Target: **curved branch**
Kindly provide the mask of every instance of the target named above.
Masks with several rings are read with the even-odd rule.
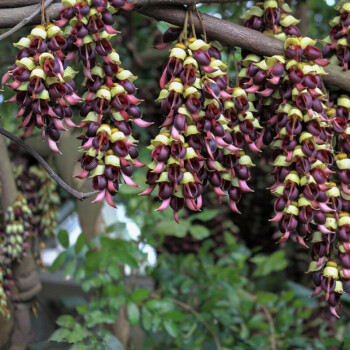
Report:
[[[248,1],[246,0],[130,0],[129,3],[135,3],[137,7],[151,6],[160,5],[190,5],[204,3],[230,3],[242,1]],[[40,4],[40,0],[1,0],[0,4],[0,8],[17,8],[31,5]],[[60,0],[52,0],[55,2],[60,2]]]
[[[44,168],[47,172],[58,185],[70,194],[79,200],[83,200],[88,198],[98,193],[98,191],[95,191],[86,193],[82,193],[76,190],[71,187],[60,178],[42,157],[34,150],[19,138],[14,135],[1,127],[0,128],[0,134],[5,136],[18,145],[35,158]]]
[[[259,32],[228,21],[217,18],[213,16],[202,14],[202,18],[206,28],[206,31],[209,37],[216,40],[229,47],[236,46],[258,54],[266,56],[279,55],[284,55],[283,41],[271,37]],[[184,21],[186,10],[183,6],[144,6],[140,8],[140,13],[150,17],[176,25],[182,25]],[[339,67],[331,63],[324,69],[328,74],[322,78],[328,86],[334,86],[350,92],[350,71],[344,71]],[[36,9],[36,5],[19,8],[1,10],[0,23],[0,28],[11,27],[30,15]],[[51,4],[47,10],[51,18],[57,18],[59,10],[62,8],[62,4]],[[196,15],[194,19],[196,30],[200,33],[203,31],[199,20]],[[41,19],[36,15],[32,21],[38,23]],[[150,2],[155,1],[161,1],[165,4],[165,0],[149,0]],[[148,0],[141,0],[137,3],[140,3]],[[190,1],[188,0],[173,0],[176,1]],[[172,0],[167,0],[171,4],[173,4]]]
[[[40,4],[35,11],[28,17],[24,19],[19,23],[11,29],[0,36],[0,41],[14,33],[18,30],[24,26],[33,19],[36,15],[40,13],[41,11],[42,6]],[[55,0],[46,0],[44,6],[45,8],[53,2]]]
[[[29,6],[13,8],[9,8],[1,9],[0,24],[0,28],[10,28],[14,26],[32,15],[37,9],[39,5],[31,5]],[[46,9],[50,18],[53,19],[58,17],[58,12],[62,9],[62,5],[59,3],[53,3]],[[36,24],[40,23],[40,14],[38,13],[25,24]]]
[[[206,30],[207,34],[211,39],[216,40],[228,47],[236,46],[264,56],[284,55],[284,42],[259,32],[225,20],[209,15],[201,14]],[[183,25],[186,11],[183,7],[153,7],[143,9],[139,12],[147,16],[176,25]],[[324,68],[328,74],[323,77],[324,82],[329,86],[334,86],[350,92],[350,71],[345,71],[340,67],[332,63]],[[194,20],[197,33],[203,31],[199,20],[196,16]]]

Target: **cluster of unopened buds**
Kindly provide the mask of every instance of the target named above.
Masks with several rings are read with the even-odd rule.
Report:
[[[4,76],[2,80],[2,86],[11,78],[12,82],[7,84],[16,93],[8,102],[16,102],[20,107],[17,117],[22,119],[21,128],[25,128],[24,138],[30,136],[35,126],[41,130],[43,140],[47,136],[50,148],[55,152],[59,152],[57,144],[60,138],[61,131],[66,130],[62,122],[71,127],[77,126],[71,121],[72,113],[71,106],[81,101],[76,93],[73,79],[76,73],[68,64],[64,51],[67,45],[60,27],[51,24],[45,27],[40,26],[35,27],[28,36],[13,45],[20,50],[17,55],[15,63]]]
[[[242,49],[242,59],[241,64],[242,68],[239,75],[240,79],[240,86],[245,90],[248,95],[248,99],[252,102],[255,108],[251,110],[255,118],[257,118],[263,128],[259,134],[257,146],[260,150],[263,144],[269,145],[275,136],[275,132],[271,124],[270,120],[281,103],[285,103],[291,96],[291,91],[288,85],[284,80],[285,70],[284,66],[285,60],[283,56],[276,56],[263,58]],[[288,4],[282,1],[266,0],[264,2],[258,3],[250,8],[241,18],[246,20],[245,26],[281,40],[285,41],[288,36],[295,36],[300,37],[300,32],[296,25],[301,21],[291,15],[291,10]]]
[[[277,222],[282,235],[280,242],[291,236],[305,247],[308,240],[313,244],[310,271],[313,271],[316,288],[314,295],[324,291],[332,313],[337,316],[335,308],[339,306],[341,293],[349,291],[349,261],[348,245],[349,190],[350,178],[348,158],[349,142],[349,115],[350,101],[347,96],[332,94],[329,105],[321,77],[325,73],[323,68],[328,62],[324,58],[321,51],[315,46],[316,42],[308,38],[301,38],[300,33],[295,25],[299,22],[288,13],[287,4],[268,0],[251,8],[243,18],[247,19],[246,26],[276,37],[285,40],[285,57],[277,56],[263,59],[248,52],[243,52],[240,86],[246,91],[249,101],[253,102],[253,109],[249,109],[262,125],[263,129],[258,138],[257,147],[261,149],[262,143],[273,146],[273,152],[275,184],[271,188],[272,192],[277,198],[275,202],[276,216],[271,220]],[[342,1],[339,5],[341,15],[334,20],[344,26],[349,14],[344,14],[348,2]],[[333,43],[334,48],[342,43]],[[337,30],[342,31],[339,24]]]
[[[57,208],[60,203],[60,199],[57,190],[57,184],[43,168],[33,165],[27,169],[21,166],[16,169],[16,183],[18,191],[24,195],[27,201],[29,207],[32,212],[33,218],[31,224],[31,232],[37,236],[53,236],[57,227],[58,213]]]
[[[96,0],[86,1],[68,0],[63,2],[64,8],[60,13],[61,19],[55,22],[60,26],[67,25],[65,31],[68,35],[67,42],[67,50],[71,56],[76,51],[84,67],[84,103],[81,109],[81,116],[85,119],[78,125],[86,130],[81,137],[82,141],[81,150],[83,154],[80,160],[82,171],[76,176],[82,179],[88,176],[92,178],[93,188],[100,192],[94,201],[100,201],[106,198],[108,204],[115,207],[112,197],[116,194],[122,181],[131,186],[137,186],[131,179],[133,168],[143,166],[137,159],[138,153],[135,146],[137,142],[132,136],[131,121],[142,127],[151,125],[141,119],[141,114],[138,104],[142,101],[135,97],[136,88],[132,82],[137,78],[130,71],[121,69],[119,55],[112,47],[111,40],[118,32],[112,27],[115,22],[113,15],[121,8],[128,10],[132,9],[133,5],[128,4],[123,0]]]
[[[65,26],[65,32],[68,36],[66,49],[69,53],[69,58],[73,58],[76,50],[79,58],[83,62],[85,76],[91,78],[89,71],[94,67],[98,56],[102,57],[106,65],[112,63],[108,56],[113,50],[110,40],[118,33],[113,27],[115,20],[113,15],[117,13],[119,9],[130,10],[135,6],[131,4],[127,4],[125,0],[63,0],[62,3],[64,7],[60,12],[60,19],[55,22],[60,27]],[[112,69],[116,67],[109,66],[107,77],[117,73]]]
[[[263,33],[284,41],[289,36],[300,36],[300,32],[296,25],[301,21],[298,20],[290,14],[292,12],[288,4],[282,1],[266,0],[263,2],[258,3],[250,8],[241,18],[246,20],[245,26],[252,29],[263,32]]]
[[[13,282],[12,271],[12,263],[21,261],[21,260],[25,254],[25,248],[29,245],[28,241],[30,234],[32,215],[31,211],[28,206],[24,196],[20,195],[12,205],[8,207],[4,214],[4,221],[0,228],[0,254],[1,258],[0,267],[0,314],[7,314],[6,301],[4,294],[9,295],[10,291],[10,286]]]
[[[174,218],[178,222],[178,212],[185,207],[195,212],[202,208],[202,194],[207,183],[211,186],[220,199],[228,194],[231,209],[238,211],[236,204],[240,199],[242,191],[251,191],[246,182],[250,177],[249,166],[253,164],[242,148],[244,135],[240,128],[248,107],[248,102],[242,89],[232,90],[227,85],[227,67],[221,60],[220,48],[214,43],[207,43],[201,39],[191,37],[177,43],[170,52],[170,56],[160,80],[161,93],[157,101],[161,103],[162,114],[165,118],[158,136],[151,141],[152,159],[147,176],[148,187],[142,194],[150,194],[158,185],[158,196],[162,203],[158,210],[165,210],[170,206],[174,212]],[[164,42],[171,41],[180,33],[171,27],[164,35]],[[252,145],[255,141],[249,139],[250,130],[244,130]]]
[[[344,70],[349,70],[350,52],[350,40],[349,36],[350,20],[350,1],[345,0],[341,0],[335,7],[338,11],[338,15],[330,21],[331,28],[329,36],[326,38],[324,40],[325,45],[322,51],[323,57],[328,59],[333,63],[341,65]]]

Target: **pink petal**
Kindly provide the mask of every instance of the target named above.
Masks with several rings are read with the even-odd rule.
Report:
[[[129,103],[133,104],[137,105],[135,104],[139,104],[143,101],[140,99],[139,99],[133,95],[129,94],[126,96],[126,100],[127,99]]]
[[[69,118],[63,118],[63,120],[66,126],[73,128],[77,128],[78,126]]]
[[[106,200],[109,205],[114,208],[117,208],[113,200],[113,198],[109,191],[107,190],[105,190]]]
[[[92,203],[103,201],[105,197],[106,191],[107,190],[103,190],[100,192],[99,193],[95,199],[95,200],[92,201]]]
[[[247,185],[246,181],[242,180],[239,180],[239,184],[242,191],[247,192],[254,192],[254,190],[253,190]]]
[[[278,212],[273,218],[268,221],[277,222],[278,222],[282,220],[283,218],[283,214],[282,212]]]
[[[4,86],[7,81],[11,76],[9,72],[6,72],[3,76],[1,82],[2,86]]]
[[[136,159],[133,159],[133,164],[134,162],[133,166],[136,168],[140,168],[145,166],[147,165],[141,162]]]
[[[227,196],[227,194],[219,187],[213,187],[215,193],[219,196]]]
[[[248,145],[251,151],[255,152],[257,153],[262,151],[257,147],[255,143],[248,143]]]
[[[168,199],[164,200],[163,200],[162,204],[155,210],[157,211],[163,211],[167,209],[169,207],[171,198]]]
[[[345,194],[350,195],[350,191],[348,187],[348,185],[347,185],[343,183],[341,184],[342,190]]]
[[[133,187],[138,187],[138,185],[132,181],[130,177],[126,176],[122,171],[121,173],[123,178],[126,184]]]
[[[83,70],[85,77],[91,80],[93,80],[91,74],[90,70],[85,66],[84,65]]]
[[[241,214],[241,213],[238,209],[236,203],[230,199],[229,202],[230,209],[235,212],[239,214]]]
[[[49,137],[48,138],[48,143],[51,150],[58,153],[61,153],[57,146],[56,142],[54,141]]]
[[[74,176],[75,177],[81,179],[83,179],[87,177],[89,173],[87,170],[83,169],[80,173]]]
[[[220,93],[220,97],[223,99],[230,99],[234,97],[228,93],[227,92],[222,90]]]
[[[334,232],[330,230],[324,225],[318,225],[319,230],[324,234],[330,234]]]
[[[161,173],[163,171],[165,164],[164,162],[159,162],[155,168],[156,169],[152,170],[152,172],[157,173]]]
[[[147,122],[141,119],[142,118],[136,118],[138,119],[133,119],[133,122],[140,127],[148,127],[152,125],[154,123],[152,122]]]
[[[150,186],[146,188],[147,189],[142,192],[138,194],[141,196],[146,195],[148,195],[153,192],[153,191],[156,186],[157,185],[150,185]]]
[[[335,210],[331,208],[325,203],[318,203],[320,209],[324,212],[334,212]]]

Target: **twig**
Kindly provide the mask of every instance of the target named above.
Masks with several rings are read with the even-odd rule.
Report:
[[[236,87],[240,86],[239,85],[239,78],[238,74],[239,76],[238,64],[235,53],[236,53],[234,46],[232,51],[233,55],[235,70],[235,75]]]
[[[7,37],[11,35],[27,24],[29,22],[41,11],[43,12],[42,9],[43,8],[45,9],[47,6],[51,4],[54,0],[47,0],[42,4],[44,5],[39,5],[36,10],[33,11],[28,17],[24,19],[14,27],[0,36],[0,41]]]
[[[45,26],[45,0],[41,0],[41,25],[44,26]]]
[[[214,341],[216,345],[216,349],[218,350],[222,350],[222,347],[218,338],[214,331],[207,322],[202,319],[200,315],[192,306],[181,301],[173,298],[169,299],[175,304],[190,312],[196,317],[198,321],[204,325],[204,326],[209,332],[213,338]],[[151,297],[160,298],[159,294],[158,294],[154,292],[150,294]]]
[[[189,305],[176,299],[172,298],[171,297],[171,301],[175,304],[189,311],[196,317],[198,321],[202,323],[212,336],[214,341],[216,345],[217,350],[222,350],[222,348],[218,338],[215,333],[207,322],[203,320],[202,319],[196,310]]]
[[[271,350],[276,350],[277,348],[276,340],[275,335],[275,328],[273,319],[271,314],[267,307],[263,305],[261,305],[261,308],[264,313],[267,320],[269,324],[270,332],[270,344]],[[247,296],[255,302],[257,301],[257,297],[253,294],[241,289],[239,289],[238,292],[243,295]]]
[[[1,127],[0,128],[0,134],[5,136],[18,145],[35,158],[44,168],[47,172],[58,185],[74,197],[80,200],[86,199],[98,193],[98,191],[83,193],[76,190],[71,187],[60,178],[42,157],[38,153],[19,138],[14,135]]]
[[[192,9],[190,9],[189,12],[191,21],[192,33],[193,37],[196,38],[196,32],[194,24],[193,13]]]
[[[205,43],[206,41],[207,43],[207,38],[205,26],[201,16],[200,12],[196,6],[195,11],[196,9],[196,13],[199,19],[202,26],[203,34]]]

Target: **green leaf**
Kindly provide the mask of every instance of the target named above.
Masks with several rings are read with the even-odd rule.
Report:
[[[210,235],[210,233],[209,229],[204,226],[200,225],[192,225],[194,226],[190,226],[189,230],[190,230],[191,235],[196,239],[200,240],[206,238]]]
[[[75,344],[68,349],[71,350],[86,350],[90,349],[89,346],[86,345],[81,343],[76,343],[78,344]]]
[[[85,244],[86,240],[85,234],[83,233],[81,233],[78,237],[74,247],[75,249],[76,254],[79,254],[83,248]]]
[[[105,340],[105,342],[107,346],[106,350],[124,350],[123,346],[122,345],[118,339],[114,336],[110,335],[108,335]]]
[[[166,319],[174,321],[182,321],[186,318],[184,314],[181,312],[177,310],[173,310],[164,314],[163,317]]]
[[[83,327],[79,324],[76,324],[76,325],[68,337],[67,340],[69,343],[76,343],[80,342],[84,339],[88,337],[90,334],[87,329]]]
[[[113,279],[117,280],[121,279],[122,275],[122,274],[119,267],[115,264],[113,263],[109,265],[107,269],[108,272]]]
[[[69,315],[62,315],[61,317],[60,315],[56,321],[56,323],[61,327],[63,327],[71,329],[75,326],[76,322],[73,316]]]
[[[135,290],[134,292],[130,293],[129,297],[133,302],[137,303],[147,298],[150,292],[149,290],[145,288],[140,288],[142,289]]]
[[[262,292],[258,294],[257,295],[257,302],[265,305],[274,303],[277,299],[278,298],[275,294],[267,292]]]
[[[287,267],[288,263],[285,257],[285,250],[279,250],[270,255],[266,255],[260,254],[252,257],[251,260],[253,262],[257,265],[257,269],[254,272],[253,276],[259,277],[266,276],[275,271],[279,271],[283,270]]]
[[[166,300],[154,299],[150,299],[152,300],[148,300],[145,304],[145,307],[152,311],[156,311],[158,313],[165,313],[174,309],[174,304],[171,302]]]
[[[86,259],[85,264],[88,269],[92,272],[93,271],[99,270],[101,259],[101,253],[98,251],[89,251],[86,255]]]
[[[170,320],[165,320],[163,323],[165,329],[170,336],[176,338],[179,336],[179,332],[178,328],[176,324]]]
[[[53,263],[50,268],[50,272],[53,273],[55,272],[62,266],[66,259],[67,254],[66,251],[62,251],[57,257]]]
[[[209,221],[213,219],[218,215],[219,211],[220,210],[215,209],[211,209],[207,210],[207,209],[199,213],[191,216],[190,219],[192,220],[197,219],[202,221],[205,222]]]
[[[67,231],[65,230],[60,230],[57,237],[59,242],[64,248],[68,248],[69,246],[69,236]]]
[[[138,307],[135,303],[131,302],[129,302],[127,306],[127,312],[129,321],[131,325],[136,325],[139,323],[140,317],[140,312]]]
[[[71,331],[65,328],[61,328],[57,330],[50,336],[49,341],[62,342],[66,342],[68,337]]]
[[[74,258],[70,260],[69,260],[65,266],[64,269],[64,275],[67,276],[72,276],[74,274],[77,262],[78,261]]]
[[[76,308],[79,314],[79,315],[83,315],[88,313],[89,309],[87,304],[84,304],[77,306],[77,308]]]

